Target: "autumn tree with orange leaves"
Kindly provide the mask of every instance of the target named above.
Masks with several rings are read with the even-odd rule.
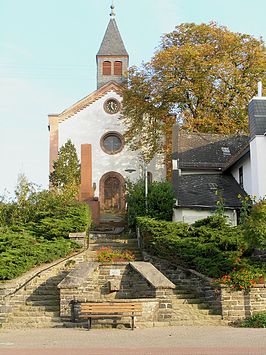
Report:
[[[133,149],[140,149],[144,152],[145,160],[149,161],[156,153],[165,149],[170,139],[171,126],[176,119],[184,129],[196,132],[209,132],[226,134],[248,132],[247,108],[248,102],[256,93],[257,83],[261,79],[266,85],[266,54],[264,42],[249,35],[231,32],[227,28],[213,23],[199,25],[192,23],[181,24],[172,32],[163,36],[158,49],[155,53],[150,62],[144,64],[140,67],[131,67],[128,72],[128,80],[124,87],[123,102],[123,109],[124,121],[127,127],[125,136]]]

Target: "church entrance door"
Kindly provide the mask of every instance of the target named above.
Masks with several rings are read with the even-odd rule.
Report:
[[[123,177],[119,172],[110,171],[102,176],[99,183],[99,195],[101,212],[104,213],[116,215],[114,214],[124,214],[125,210],[125,182]]]
[[[118,213],[121,209],[121,205],[122,193],[121,184],[118,178],[114,176],[110,176],[105,180],[104,187],[104,210],[107,212]]]

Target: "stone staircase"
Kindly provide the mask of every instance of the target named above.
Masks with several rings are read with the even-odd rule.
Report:
[[[84,260],[85,255],[84,254],[80,256],[69,260],[56,266],[51,267],[34,277],[13,295],[9,296],[7,306],[10,310],[4,319],[3,323],[1,324],[3,329],[32,328],[61,327],[63,324],[59,316],[59,304],[60,306],[59,292],[57,286],[66,276],[72,268],[80,262]]]
[[[228,325],[224,320],[223,322],[221,315],[215,314],[215,312],[209,308],[210,307],[199,298],[191,291],[187,289],[178,287],[179,288],[174,290],[174,294],[171,298],[172,304],[172,308],[173,312],[171,321],[168,323],[171,325],[176,325],[180,326],[189,325]]]
[[[42,272],[14,294],[14,296],[9,297],[8,307],[11,309],[2,325],[3,328],[31,328],[62,327],[63,324],[59,316],[59,308],[60,304],[59,293],[57,286],[66,276],[69,272],[81,262],[86,261],[95,261],[97,257],[97,250],[103,247],[110,247],[116,250],[130,250],[135,256],[137,261],[143,260],[142,253],[139,248],[137,240],[126,236],[122,230],[115,230],[111,232],[107,230],[98,231],[90,234],[89,248],[85,251],[80,256],[72,258],[65,262],[47,269]],[[198,298],[189,285],[189,281],[184,283],[184,279],[180,283],[180,275],[172,268],[167,265],[153,263],[170,281],[172,281],[176,286],[171,296],[172,310],[171,318],[164,325],[226,325],[220,315],[215,314],[202,299]],[[158,322],[158,326],[163,326],[163,322]]]
[[[137,239],[129,238],[127,236],[120,233],[119,234],[99,233],[91,233],[90,236],[89,249],[91,260],[93,261],[97,259],[97,251],[104,247],[110,247],[115,250],[124,251],[128,250],[134,254],[136,262],[143,260],[141,250],[139,249]]]

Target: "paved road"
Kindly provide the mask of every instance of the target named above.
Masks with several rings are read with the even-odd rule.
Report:
[[[7,355],[107,355],[168,355],[172,354],[183,355],[262,355],[266,355],[266,329],[247,329],[223,327],[207,327],[175,327],[159,328],[137,329],[133,331],[129,330],[103,330],[95,329],[90,331],[75,329],[45,329],[23,330],[2,330],[0,333],[0,355]]]

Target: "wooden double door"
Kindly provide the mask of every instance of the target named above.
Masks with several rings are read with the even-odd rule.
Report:
[[[112,213],[119,213],[123,211],[125,203],[124,202],[124,185],[123,178],[121,179],[122,175],[121,177],[116,173],[112,174],[107,175],[103,182],[103,193],[102,208],[105,212]]]

